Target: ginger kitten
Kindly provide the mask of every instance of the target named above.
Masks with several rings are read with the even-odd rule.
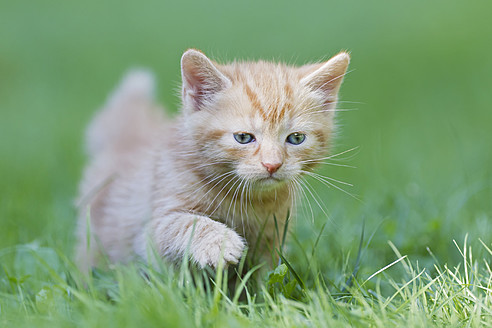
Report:
[[[311,171],[329,149],[332,137],[337,94],[349,62],[349,55],[343,51],[326,62],[296,67],[266,62],[236,62],[226,65],[216,64],[199,51],[190,49],[182,57],[182,111],[176,121],[165,118],[162,111],[153,100],[153,77],[145,71],[130,72],[89,126],[87,133],[90,162],[81,181],[78,232],[77,261],[84,270],[96,265],[103,254],[114,262],[126,262],[137,256],[146,258],[150,247],[163,257],[177,262],[188,251],[191,259],[199,265],[217,267],[222,255],[227,263],[237,263],[247,245],[253,246],[258,242],[260,252],[264,259],[276,245],[274,215],[280,222],[280,230],[288,212],[293,210],[298,185],[304,171]],[[264,235],[257,241],[261,229]]]

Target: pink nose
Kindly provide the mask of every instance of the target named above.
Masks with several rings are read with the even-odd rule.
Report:
[[[262,164],[267,170],[270,174],[272,174],[276,172],[282,165],[282,163],[263,163],[262,161]]]

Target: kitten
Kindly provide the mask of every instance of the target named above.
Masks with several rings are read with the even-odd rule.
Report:
[[[103,255],[115,262],[126,262],[137,256],[146,258],[151,249],[171,261],[178,261],[188,250],[190,258],[200,266],[217,266],[222,256],[226,263],[237,263],[247,245],[258,248],[264,259],[278,243],[275,230],[274,214],[282,232],[285,219],[295,205],[295,194],[304,171],[311,171],[329,149],[334,127],[334,114],[338,91],[349,62],[349,55],[343,51],[326,62],[295,67],[261,61],[221,65],[212,61],[199,51],[190,49],[182,57],[182,108],[180,116],[174,121],[164,117],[163,112],[153,101],[153,77],[145,71],[130,72],[89,126],[87,133],[90,162],[81,181],[77,260],[83,270],[96,265]]]

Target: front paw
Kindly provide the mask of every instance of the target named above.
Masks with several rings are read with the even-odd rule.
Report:
[[[204,225],[196,226],[190,250],[193,260],[202,268],[208,265],[214,268],[217,268],[222,257],[226,265],[227,264],[237,264],[241,257],[246,244],[243,239],[234,231],[223,224],[215,221],[211,220]]]

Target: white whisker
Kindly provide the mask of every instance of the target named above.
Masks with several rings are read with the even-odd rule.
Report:
[[[300,163],[304,163],[320,161],[334,158],[339,157],[339,156],[344,154],[355,150],[359,148],[361,148],[357,146],[352,148],[327,157],[320,158],[307,160],[301,161],[300,162]]]
[[[352,184],[339,180],[329,177],[321,175],[316,173],[303,170],[300,171],[302,172],[309,175],[313,177],[316,177],[322,179],[326,179],[342,184],[347,185],[353,187],[353,184]]]
[[[313,192],[312,193],[311,190],[307,181],[303,180],[301,180],[301,182],[305,187],[309,193],[313,198],[313,199],[317,204],[323,213],[327,217],[329,217],[328,213],[325,210],[325,209],[320,203],[316,197],[313,193],[314,192],[317,196],[317,194],[313,188]],[[321,202],[321,199],[320,200]]]
[[[240,182],[241,177],[236,176],[228,182],[217,194],[215,198],[212,200],[210,204],[205,211],[207,212],[207,211],[210,207],[214,203],[216,199],[230,182],[234,181],[234,182],[231,187],[227,190],[226,194],[222,197],[221,201],[217,204],[213,211],[210,212],[210,216],[214,216],[212,215],[220,208],[222,204],[225,200],[229,194],[233,189],[235,185],[239,182]]]
[[[311,113],[315,114],[315,113],[332,112],[341,112],[356,111],[360,109],[356,108],[349,108],[345,109],[339,108],[332,108],[334,109],[329,109],[319,110],[311,112]]]
[[[311,215],[311,221],[314,222],[314,212],[310,203],[306,193],[302,187],[301,185],[302,181],[301,179],[295,178],[294,179],[294,180],[298,188],[298,189],[304,197],[304,198],[307,203],[308,204]]]
[[[333,187],[357,200],[358,201],[363,202],[358,197],[340,187],[332,183],[317,176],[312,175],[312,177],[321,182],[329,187]]]
[[[236,211],[235,213],[236,201],[235,202],[237,194],[238,195],[241,185],[244,183],[245,179],[243,178],[239,178],[240,183],[239,184],[236,188],[234,192],[226,214],[226,220],[228,219],[230,210],[231,210],[231,206],[234,204],[233,209],[232,216],[232,220],[233,222],[235,221],[235,217]],[[233,188],[232,186],[231,189]]]
[[[209,189],[204,195],[194,203],[194,206],[198,205],[208,194],[214,190],[216,186],[217,186],[223,181],[235,173],[232,171],[231,171],[224,174],[223,174],[221,179],[218,181],[211,187]],[[197,192],[208,184],[212,182],[212,180],[205,185],[202,186],[202,187],[190,194],[190,196],[192,196],[197,193]],[[224,187],[227,186],[232,179],[228,181]],[[215,200],[215,199],[217,196],[213,199]]]
[[[320,161],[320,162],[316,164],[324,165],[328,165],[341,167],[352,168],[358,168],[355,166],[343,164],[335,163]],[[299,163],[305,163],[304,161],[300,161]]]

